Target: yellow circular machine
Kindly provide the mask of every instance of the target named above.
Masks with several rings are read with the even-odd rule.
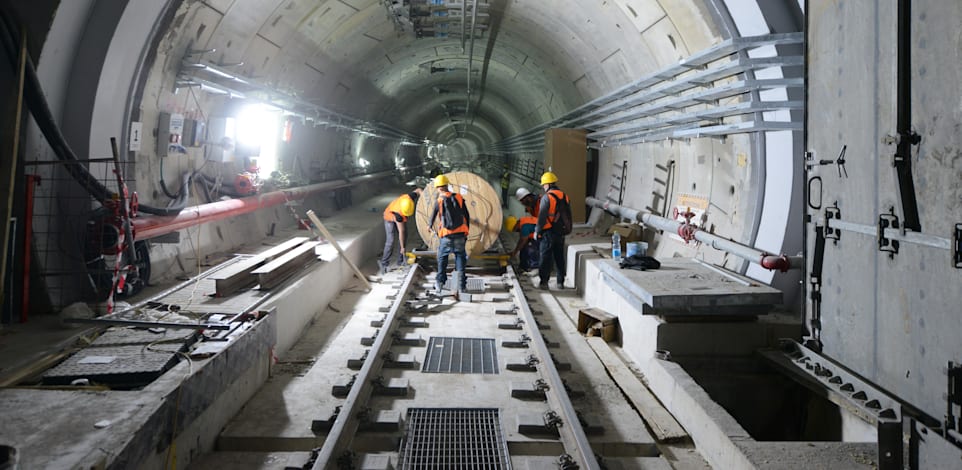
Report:
[[[484,178],[469,172],[452,172],[445,175],[449,181],[449,188],[454,193],[460,194],[464,199],[471,217],[470,228],[466,246],[466,250],[469,256],[479,256],[494,244],[498,237],[502,224],[501,202],[498,195],[490,184]],[[438,237],[429,231],[428,220],[437,201],[439,192],[433,185],[433,181],[424,190],[418,201],[415,217],[419,234],[430,250],[437,250],[439,242]],[[435,222],[435,234],[440,220],[440,216]]]

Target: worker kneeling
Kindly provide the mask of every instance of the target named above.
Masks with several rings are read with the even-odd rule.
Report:
[[[456,279],[457,288],[454,294],[455,300],[459,300],[459,293],[466,290],[466,277],[465,272],[467,255],[466,250],[466,242],[470,227],[470,216],[463,197],[459,194],[452,193],[448,188],[449,182],[445,175],[438,175],[435,179],[435,186],[439,192],[439,196],[430,216],[428,224],[429,230],[436,233],[440,237],[437,256],[438,263],[435,290],[439,295],[447,282],[447,274],[448,256],[453,253],[455,258],[455,270],[459,275],[460,279]],[[440,222],[436,229],[435,222],[440,214]]]
[[[504,225],[507,231],[519,233],[519,238],[515,248],[511,253],[511,258],[519,257],[520,267],[521,271],[528,271],[533,269],[537,269],[540,265],[540,241],[534,238],[534,235],[537,224],[537,217],[531,216],[524,216],[519,219],[513,216],[507,217]]]

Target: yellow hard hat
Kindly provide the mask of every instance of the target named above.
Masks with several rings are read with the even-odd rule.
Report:
[[[436,176],[434,183],[435,188],[436,187],[440,187],[447,186],[449,185],[449,181],[447,177],[445,175],[441,174],[441,175]]]
[[[508,216],[505,221],[504,225],[507,232],[513,232],[516,227],[518,220],[515,216]]]
[[[558,181],[558,177],[554,173],[549,171],[544,173],[541,178],[540,182],[542,185],[555,183]]]
[[[406,217],[409,217],[415,213],[415,207],[414,203],[410,197],[404,197],[400,203],[401,214]]]

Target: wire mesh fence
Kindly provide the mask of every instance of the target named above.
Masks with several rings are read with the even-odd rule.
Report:
[[[109,252],[116,245],[119,232],[114,223],[117,215],[94,199],[71,175],[68,169],[69,165],[83,166],[91,176],[112,192],[118,192],[114,161],[108,157],[70,162],[55,160],[29,160],[24,162],[24,173],[39,181],[33,190],[30,243],[31,262],[29,267],[32,291],[30,310],[34,312],[58,311],[74,302],[83,301],[98,301],[106,298],[112,286],[115,256]],[[133,175],[134,162],[121,162],[120,167],[121,175]]]

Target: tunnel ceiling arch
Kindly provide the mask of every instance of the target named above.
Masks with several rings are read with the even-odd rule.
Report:
[[[467,99],[468,45],[463,52],[459,38],[416,38],[409,28],[399,32],[383,2],[376,0],[212,0],[183,3],[180,30],[193,36],[189,48],[218,50],[205,59],[214,64],[238,64],[241,75],[258,78],[322,105],[364,119],[375,119],[428,138],[452,139],[471,138],[472,145],[451,146],[462,149],[506,138],[564,113],[590,99],[690,54],[689,48],[707,46],[718,39],[704,6],[692,5],[663,7],[657,2],[617,0],[590,8],[575,0],[540,2],[493,0],[480,2],[484,25],[474,42],[470,125],[480,128],[473,132],[452,132],[449,124],[457,112],[463,113]]]

